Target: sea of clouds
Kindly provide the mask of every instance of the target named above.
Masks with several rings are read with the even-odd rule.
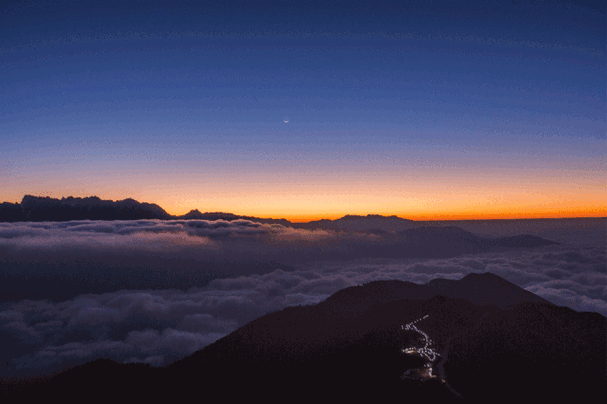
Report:
[[[444,259],[373,258],[343,259],[361,243],[382,243],[376,234],[304,230],[245,221],[165,221],[142,220],[105,222],[83,221],[56,223],[0,223],[0,266],[3,283],[0,312],[0,377],[44,374],[100,358],[108,358],[121,362],[141,362],[162,366],[195,352],[263,314],[289,306],[315,304],[341,289],[375,280],[393,279],[421,283],[437,278],[458,279],[472,272],[491,272],[552,302],[579,311],[592,311],[607,315],[607,284],[605,239],[589,236],[586,242],[578,234],[575,242],[537,248],[463,255]]]

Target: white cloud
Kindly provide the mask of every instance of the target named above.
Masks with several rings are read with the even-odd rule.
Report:
[[[5,372],[36,372],[86,362],[101,357],[108,357],[120,362],[143,363],[160,366],[198,350],[263,314],[289,306],[315,304],[342,288],[381,279],[392,279],[423,283],[435,278],[459,279],[469,273],[490,271],[554,303],[585,311],[596,311],[606,316],[607,296],[606,251],[600,244],[584,246],[564,244],[533,249],[467,255],[445,259],[404,259],[364,258],[348,261],[301,261],[288,270],[265,267],[261,273],[234,274],[230,277],[213,279],[203,285],[188,288],[126,289],[94,294],[78,294],[65,301],[21,300],[3,305],[0,311],[0,338],[20,348],[16,357],[6,348],[0,353],[1,359],[11,363]],[[118,274],[125,277],[135,276],[131,269],[154,248],[161,248],[175,266],[157,271],[164,277],[192,276],[205,270],[206,261],[195,261],[202,254],[229,254],[241,250],[252,256],[280,257],[285,253],[295,252],[301,255],[343,248],[350,242],[365,240],[367,236],[305,231],[241,221],[212,223],[203,221],[139,221],[135,222],[77,222],[0,225],[0,246],[20,247],[25,253],[9,255],[0,248],[0,258],[23,259],[29,256],[32,272],[45,267],[30,257],[33,246],[64,246],[57,251],[75,251],[81,247],[101,250],[109,262],[126,256],[113,254],[109,246],[116,244],[138,255]],[[104,282],[103,273],[87,273],[85,267],[71,272],[92,283]],[[193,269],[186,271],[181,265],[190,262]],[[341,236],[335,245],[327,242]],[[96,246],[90,240],[102,240]]]

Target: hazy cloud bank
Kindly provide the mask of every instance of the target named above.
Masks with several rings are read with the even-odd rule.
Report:
[[[138,221],[89,221],[26,223],[0,223],[0,301],[47,298],[56,301],[66,300],[83,293],[104,293],[124,289],[187,289],[206,285],[212,279],[264,273],[268,273],[278,268],[287,269],[291,267],[284,262],[300,262],[347,253],[348,248],[353,242],[362,243],[373,240],[373,236],[338,234],[327,231],[299,230],[278,225],[267,225],[243,220],[229,221],[172,221],[142,220]]]
[[[591,243],[586,246],[567,244],[497,253],[470,254],[448,259],[395,259],[371,258],[348,261],[315,261],[304,259],[287,270],[269,266],[251,269],[245,274],[211,278],[201,287],[137,290],[121,287],[107,293],[79,294],[68,300],[59,301],[24,299],[0,305],[0,375],[44,373],[103,357],[123,362],[145,362],[154,365],[164,365],[198,350],[263,314],[292,305],[317,303],[342,288],[381,279],[394,279],[423,283],[435,278],[459,279],[468,273],[490,271],[555,303],[581,311],[594,311],[607,315],[607,297],[606,252],[604,246]],[[303,231],[242,221],[212,223],[200,221],[170,223],[142,221],[133,223],[117,222],[42,223],[0,227],[0,242],[3,246],[5,263],[44,248],[54,252],[71,251],[70,260],[90,254],[96,259],[123,248],[130,253],[137,251],[139,255],[152,254],[159,248],[171,257],[172,269],[159,271],[159,279],[181,271],[192,274],[204,272],[206,261],[180,257],[198,254],[222,254],[235,248],[249,249],[252,255],[272,255],[277,248],[295,249],[301,244],[306,248],[331,249],[333,245],[321,245],[320,240],[351,240],[375,236]],[[83,267],[70,273],[92,283],[96,274],[85,272],[91,259],[82,261]],[[137,271],[132,261],[126,268],[123,277],[132,277]],[[32,259],[30,271],[47,268],[40,262]],[[347,248],[347,242],[343,242],[334,248]],[[86,251],[77,255],[78,247]],[[127,253],[111,257],[128,257]]]
[[[138,221],[83,221],[28,223],[0,223],[0,247],[11,247],[13,251],[37,248],[40,253],[50,250],[63,249],[63,253],[67,254],[84,249],[92,252],[133,253],[141,249],[152,251],[169,256],[176,253],[189,255],[192,259],[218,257],[236,257],[244,259],[283,258],[294,253],[300,260],[316,253],[337,253],[347,250],[346,243],[359,242],[367,243],[379,241],[378,237],[372,234],[350,234],[324,230],[308,230],[286,227],[276,224],[264,224],[243,220],[226,221],[182,220],[171,221],[149,220]],[[323,242],[330,238],[332,242],[328,244]]]

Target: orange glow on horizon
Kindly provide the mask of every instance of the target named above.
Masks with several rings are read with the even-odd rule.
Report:
[[[365,216],[369,214],[387,216],[391,216],[418,221],[470,220],[511,219],[531,219],[607,217],[607,206],[596,194],[551,196],[547,195],[526,195],[516,194],[508,196],[482,195],[469,196],[461,194],[420,198],[391,196],[380,197],[373,195],[333,195],[317,197],[304,195],[285,197],[277,196],[271,199],[264,196],[251,195],[246,207],[235,198],[227,198],[218,203],[204,205],[205,200],[191,200],[186,203],[172,205],[158,203],[168,212],[175,215],[182,215],[195,208],[202,212],[224,212],[244,216],[252,216],[262,218],[285,219],[295,223],[299,223],[325,219],[335,220],[347,215]]]
[[[0,179],[0,201],[20,201],[26,194],[56,198],[97,196],[102,199],[115,201],[130,198],[143,202],[156,204],[172,215],[181,216],[194,209],[204,212],[222,212],[263,218],[286,219],[295,223],[324,219],[337,219],[347,215],[378,214],[422,221],[607,217],[607,203],[605,197],[604,168],[591,169],[553,165],[538,166],[531,154],[527,160],[512,160],[501,155],[488,157],[480,154],[476,160],[466,159],[461,167],[445,158],[437,166],[430,160],[391,166],[378,158],[362,166],[350,161],[336,166],[284,165],[279,159],[266,166],[197,166],[185,174],[168,167],[142,165],[139,169],[106,167],[86,168],[78,172],[55,173],[52,167],[36,167],[34,171]]]
[[[315,192],[286,194],[257,192],[243,193],[236,190],[231,193],[216,194],[191,192],[178,188],[166,193],[157,190],[125,187],[112,190],[108,188],[95,192],[79,189],[39,192],[12,193],[4,196],[0,202],[20,202],[24,195],[47,196],[60,199],[67,196],[84,197],[95,195],[102,199],[115,201],[131,198],[143,203],[156,204],[172,215],[179,216],[196,209],[202,212],[221,212],[262,218],[285,219],[295,223],[300,223],[323,219],[335,220],[347,215],[365,216],[371,214],[396,217],[417,221],[484,220],[509,219],[533,219],[607,217],[607,208],[602,193],[593,189],[574,192],[551,193],[549,189],[536,190],[536,194],[529,194],[520,189],[484,190],[459,190],[455,189],[408,191],[385,190],[382,194],[347,191],[343,189],[323,193]]]
[[[371,211],[367,213],[353,212],[348,212],[321,214],[281,215],[261,212],[255,213],[250,212],[221,210],[209,210],[197,209],[202,213],[220,211],[226,213],[230,213],[241,216],[250,216],[262,218],[285,219],[293,223],[303,223],[325,219],[334,220],[339,219],[347,215],[353,215],[364,216],[368,215],[395,216],[404,219],[419,221],[448,221],[471,220],[505,220],[528,219],[555,219],[578,218],[600,218],[607,217],[607,206],[594,209],[548,210],[539,212],[523,211],[503,211],[479,212],[468,211],[464,213],[442,212],[433,213],[429,212],[410,214],[404,214],[400,212],[375,212]],[[183,212],[167,212],[176,216],[183,215],[196,208],[191,209]]]
[[[576,213],[558,215],[558,214],[531,215],[509,214],[502,214],[452,215],[443,215],[439,214],[435,215],[417,216],[408,216],[393,214],[400,218],[423,222],[430,221],[452,221],[475,220],[502,220],[537,219],[563,219],[586,218],[607,218],[607,211],[601,212],[593,212],[586,214],[574,214]],[[342,214],[340,215],[310,216],[294,217],[272,217],[276,219],[286,219],[293,223],[304,223],[324,219],[336,220],[346,215]],[[385,214],[381,216],[393,216]]]

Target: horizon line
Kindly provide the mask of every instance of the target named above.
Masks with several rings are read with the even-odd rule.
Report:
[[[284,220],[294,223],[306,223],[323,220],[338,220],[349,216],[358,217],[378,216],[384,218],[395,218],[419,222],[465,221],[500,220],[508,220],[569,219],[594,218],[596,219],[607,218],[607,211],[603,216],[594,214],[586,215],[568,215],[568,212],[564,214],[552,213],[547,213],[535,215],[531,214],[510,214],[506,212],[498,213],[491,213],[483,215],[467,213],[457,214],[433,214],[421,215],[419,214],[407,217],[396,214],[382,214],[376,213],[358,214],[354,213],[310,214],[299,214],[288,215],[281,217],[266,216],[253,214],[239,214],[231,212],[219,211],[210,211],[202,212],[197,208],[191,208],[188,212],[181,214],[171,213],[157,203],[151,202],[142,202],[136,199],[129,197],[122,199],[104,199],[96,195],[92,195],[83,197],[70,196],[58,198],[45,195],[43,196],[39,195],[25,194],[19,202],[2,201],[0,204],[4,203],[19,204],[28,196],[38,198],[59,200],[72,198],[77,199],[97,198],[97,199],[114,203],[129,200],[157,206],[171,216],[178,218],[191,212],[196,211],[206,214],[226,214],[244,217],[252,217],[262,219]]]

